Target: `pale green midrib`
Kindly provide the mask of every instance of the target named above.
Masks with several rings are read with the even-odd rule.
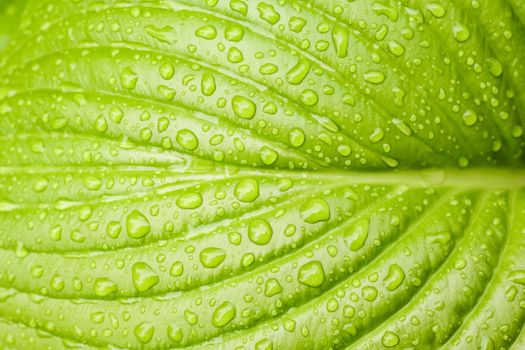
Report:
[[[348,171],[337,169],[323,169],[315,171],[290,170],[282,169],[264,169],[242,168],[234,166],[227,166],[213,169],[209,167],[181,167],[177,169],[165,167],[129,166],[84,166],[56,167],[42,166],[0,167],[0,175],[7,174],[57,174],[57,169],[61,169],[57,175],[66,176],[76,175],[80,176],[89,173],[132,171],[138,175],[142,172],[146,174],[157,173],[164,175],[194,175],[198,174],[201,181],[211,180],[216,181],[224,177],[231,179],[249,176],[258,177],[268,177],[298,180],[304,179],[312,181],[331,182],[350,184],[387,185],[405,185],[415,187],[428,187],[432,186],[453,187],[472,189],[513,189],[525,187],[525,164],[517,167],[481,168],[458,169],[450,168],[434,168],[391,171]]]

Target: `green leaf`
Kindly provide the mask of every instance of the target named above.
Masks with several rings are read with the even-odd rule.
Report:
[[[525,42],[524,7],[519,0],[286,1],[198,0],[29,0],[0,3],[0,179],[0,349],[173,349],[519,349],[525,346]]]

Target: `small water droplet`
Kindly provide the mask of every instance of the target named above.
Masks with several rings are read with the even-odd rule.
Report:
[[[132,280],[135,287],[139,292],[143,292],[149,290],[159,282],[159,277],[155,270],[147,264],[143,262],[138,262],[133,265],[132,270]]]
[[[234,96],[232,99],[232,107],[235,114],[239,117],[245,119],[251,119],[255,116],[256,110],[256,105],[249,99],[243,96]]]
[[[151,232],[151,226],[147,218],[139,211],[135,209],[127,216],[126,223],[126,230],[129,237],[137,239],[142,238]]]
[[[241,201],[246,202],[252,202],[256,200],[259,196],[259,186],[258,182],[254,179],[244,179],[239,181],[235,187],[234,192],[235,197]]]

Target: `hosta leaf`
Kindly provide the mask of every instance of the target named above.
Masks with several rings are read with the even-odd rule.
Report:
[[[525,346],[525,39],[525,8],[519,0],[352,0],[249,1],[235,0],[11,0],[0,5],[0,348],[10,349],[356,349],[519,349]]]

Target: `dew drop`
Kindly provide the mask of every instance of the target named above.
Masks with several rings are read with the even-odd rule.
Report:
[[[159,277],[155,270],[147,264],[143,262],[138,262],[133,265],[132,270],[132,280],[135,287],[139,292],[143,292],[149,290],[159,282]]]
[[[104,297],[116,292],[117,290],[117,284],[108,278],[97,278],[94,283],[94,291],[97,296]]]
[[[303,284],[307,286],[314,287],[318,287],[322,285],[325,280],[325,276],[323,266],[320,261],[317,260],[306,263],[299,269],[298,276],[298,281]]]
[[[235,114],[239,117],[245,119],[251,119],[255,116],[256,110],[256,105],[249,99],[243,96],[234,96],[232,99],[232,107]]]
[[[456,23],[453,28],[453,35],[456,40],[461,43],[466,42],[470,37],[470,33],[469,29],[462,24],[460,23]]]
[[[326,221],[330,219],[330,208],[326,201],[320,198],[314,198],[305,203],[301,208],[300,213],[303,220],[308,223],[313,224],[323,221]]]
[[[252,202],[256,200],[259,196],[259,186],[258,182],[254,179],[243,179],[238,182],[234,189],[234,194],[236,198],[243,202]]]
[[[387,275],[384,280],[384,284],[387,290],[392,291],[396,290],[401,284],[403,281],[405,277],[404,271],[396,264],[392,264],[389,268]]]
[[[350,234],[346,240],[347,244],[351,251],[357,251],[363,247],[365,243],[369,233],[369,220],[366,218],[362,218],[354,225],[352,230],[351,230]]]
[[[268,244],[271,240],[273,235],[273,230],[270,224],[264,219],[255,219],[250,222],[248,229],[248,236],[250,240],[254,243],[258,245],[264,245]]]
[[[183,194],[177,198],[176,203],[179,208],[184,209],[194,209],[198,208],[202,205],[203,199],[201,194],[197,192],[189,192]]]
[[[234,305],[230,302],[226,301],[217,307],[213,313],[212,318],[212,324],[216,327],[222,327],[226,325],[234,319],[236,315],[236,309]]]
[[[199,143],[197,136],[191,130],[187,129],[183,129],[178,131],[176,138],[177,141],[180,146],[187,150],[192,151],[196,149],[198,147]]]
[[[131,68],[127,67],[125,67],[120,76],[121,85],[126,89],[130,89],[130,90],[135,88],[138,80],[138,76]]]
[[[213,75],[208,73],[204,73],[202,77],[201,84],[201,90],[204,96],[211,96],[216,90],[216,84],[215,79]]]
[[[260,149],[259,154],[259,156],[263,163],[267,165],[271,165],[277,161],[278,157],[278,153],[272,149],[266,146],[264,146]]]
[[[211,25],[206,25],[202,27],[201,27],[195,31],[195,35],[198,37],[208,40],[212,40],[213,39],[217,36],[217,32],[215,26]]]
[[[309,107],[315,106],[318,102],[319,98],[316,92],[312,90],[308,89],[307,89],[301,92],[300,99],[303,104]]]
[[[145,236],[150,233],[151,229],[150,223],[146,217],[139,211],[135,209],[127,216],[126,223],[126,230],[129,237],[137,239],[143,238]]]
[[[303,130],[299,128],[295,127],[290,130],[289,135],[289,140],[290,144],[294,147],[299,147],[303,145],[305,141],[305,135]]]
[[[144,344],[148,343],[152,340],[154,333],[155,329],[154,328],[150,323],[147,322],[143,322],[136,326],[134,330],[134,334],[138,341]]]
[[[384,74],[382,72],[378,71],[367,71],[369,72],[365,72],[363,76],[364,80],[370,83],[378,85],[384,82],[386,78]]]
[[[390,348],[394,347],[398,345],[400,340],[398,335],[392,332],[388,331],[387,331],[383,334],[382,339],[382,343],[384,347]]]
[[[271,297],[282,292],[282,288],[279,282],[274,278],[270,278],[266,281],[265,285],[265,289],[264,292],[265,296],[270,297]]]
[[[223,249],[214,247],[209,247],[202,250],[199,255],[199,258],[203,266],[207,268],[214,268],[220,265],[224,261],[226,257],[226,253]]]

